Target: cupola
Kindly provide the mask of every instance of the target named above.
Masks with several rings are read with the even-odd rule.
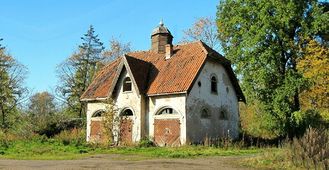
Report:
[[[160,21],[159,26],[158,26],[152,31],[151,38],[151,50],[156,52],[159,53],[166,53],[166,45],[168,49],[168,44],[171,48],[172,47],[172,43],[173,37],[170,32],[164,25],[162,21]]]

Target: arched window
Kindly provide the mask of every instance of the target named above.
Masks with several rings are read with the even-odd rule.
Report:
[[[130,91],[132,90],[132,83],[130,77],[126,77],[123,82],[123,92]]]
[[[133,116],[133,113],[131,109],[126,109],[122,112],[121,116]]]
[[[225,110],[220,110],[219,117],[220,120],[227,120],[228,118],[227,111]]]
[[[214,75],[212,76],[211,77],[211,92],[213,93],[217,93],[217,79]]]
[[[95,112],[92,116],[93,117],[102,117],[102,116],[104,112],[104,110],[99,110]]]
[[[172,108],[163,108],[159,113],[158,111],[157,115],[161,115],[172,114],[177,114],[177,111]]]
[[[211,116],[209,111],[205,108],[204,107],[201,111],[201,118],[210,118],[210,116]]]

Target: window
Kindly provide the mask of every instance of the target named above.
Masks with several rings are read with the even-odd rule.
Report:
[[[123,92],[130,91],[132,90],[132,83],[130,78],[128,77],[126,77],[123,82]]]
[[[174,109],[170,108],[165,108],[161,110],[158,114],[158,115],[167,114],[177,114],[177,113]]]
[[[222,120],[227,120],[227,112],[225,110],[221,110],[219,115],[219,119]]]
[[[133,116],[133,114],[132,110],[128,109],[127,109],[122,112],[122,116]]]
[[[217,93],[217,78],[214,76],[212,76],[211,79],[211,92],[213,93]]]
[[[95,112],[92,116],[93,117],[102,117],[102,116],[104,112],[103,110],[99,110]]]
[[[204,108],[204,109],[201,110],[201,118],[210,118],[210,114],[208,110]]]

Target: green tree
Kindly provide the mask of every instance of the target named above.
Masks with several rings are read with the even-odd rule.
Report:
[[[294,128],[292,127],[291,120],[292,113],[300,110],[300,100],[299,96],[300,90],[304,83],[302,75],[298,73],[296,66],[296,60],[304,55],[300,49],[306,44],[306,37],[318,38],[325,42],[326,41],[323,35],[328,35],[329,31],[327,22],[329,18],[327,13],[323,7],[324,4],[313,0],[291,0],[287,1],[279,0],[262,0],[258,1],[250,0],[222,0],[218,6],[217,19],[219,38],[226,56],[234,63],[235,70],[241,80],[242,87],[247,98],[247,102],[252,105],[255,101],[259,101],[264,106],[262,112],[272,118],[271,123],[269,128],[279,130],[279,135],[294,135]]]
[[[91,26],[87,32],[81,39],[83,40],[82,45],[79,46],[79,50],[70,57],[58,67],[58,73],[61,83],[56,89],[62,99],[64,99],[72,112],[77,113],[81,118],[85,113],[85,104],[80,101],[80,97],[87,88],[95,76],[96,72],[97,72],[99,63],[103,60],[104,57],[101,54],[104,49],[103,44],[95,33],[93,26]]]
[[[58,119],[56,104],[53,95],[45,91],[46,92],[40,92],[35,94],[30,97],[28,104],[28,111],[27,109],[28,116],[29,121],[30,119],[30,124],[32,128],[33,132],[40,132],[44,131]]]
[[[17,62],[12,56],[7,53],[5,48],[0,44],[0,104],[1,128],[7,130],[14,122],[13,117],[18,113],[17,107],[20,102],[26,97],[28,91],[27,88],[23,87],[23,82],[25,78],[27,71],[25,67]],[[0,41],[1,42],[2,38]]]
[[[57,110],[55,101],[53,95],[46,91],[45,92],[41,92],[37,93],[30,97],[28,109],[29,114],[36,115],[34,116],[46,115],[50,115],[54,114]]]

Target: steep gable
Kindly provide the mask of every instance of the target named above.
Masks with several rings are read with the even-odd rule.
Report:
[[[144,93],[149,96],[180,93],[187,93],[193,84],[195,79],[202,67],[208,57],[211,57],[223,65],[227,71],[234,86],[240,101],[245,101],[244,97],[230,64],[230,61],[219,54],[200,41],[187,44],[173,46],[173,54],[170,59],[165,59],[165,54],[155,52],[151,50],[147,51],[132,52],[114,61],[104,68],[101,71],[87,90],[81,97],[82,100],[91,100],[99,98],[104,98],[109,97],[117,80],[118,72],[122,69],[122,65],[125,65],[131,73],[140,93]],[[125,63],[127,64],[119,64],[121,63]]]
[[[118,58],[109,64],[99,71],[96,77],[86,90],[81,97],[81,100],[91,100],[104,99],[108,97],[109,95],[109,89],[115,86],[116,80],[120,73],[120,66],[122,58]]]

